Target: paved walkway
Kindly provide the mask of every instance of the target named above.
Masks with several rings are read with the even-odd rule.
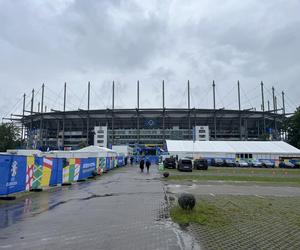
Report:
[[[137,167],[128,167],[113,171],[95,181],[87,182],[61,188],[47,192],[37,193],[12,202],[0,205],[0,249],[132,249],[173,249],[199,249],[195,243],[166,219],[168,212],[166,206],[163,185],[160,180],[156,168],[152,167],[150,174],[140,174]]]

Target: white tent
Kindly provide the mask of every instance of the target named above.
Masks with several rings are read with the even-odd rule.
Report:
[[[35,155],[40,156],[42,152],[40,150],[28,149],[29,150],[25,149],[8,149],[7,152],[9,154],[19,155],[26,156],[30,156]]]
[[[218,157],[228,158],[235,158],[237,154],[249,154],[253,155],[253,158],[262,159],[279,159],[279,157],[300,157],[300,150],[283,141],[194,141],[196,142],[190,141],[168,140],[166,142],[169,153],[173,155],[186,156]]]
[[[67,151],[51,151],[42,153],[42,155],[48,157],[67,158],[80,158],[99,157],[113,157],[117,156],[117,153],[114,151],[103,147],[95,146],[89,146],[79,150]]]
[[[77,152],[91,154],[92,156],[90,157],[113,157],[118,156],[118,153],[115,151],[104,147],[96,146],[90,145],[92,146],[85,147],[79,150],[74,151]]]

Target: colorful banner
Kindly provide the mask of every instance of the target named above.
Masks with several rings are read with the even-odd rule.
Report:
[[[43,169],[41,182],[41,186],[44,187],[50,186],[50,181],[52,172],[53,164],[53,158],[48,157],[44,157],[43,160]]]
[[[80,158],[70,158],[66,160],[66,166],[63,167],[63,178],[62,183],[70,183],[79,179],[80,165]]]
[[[28,191],[32,189],[32,187],[34,176],[34,156],[29,156],[27,157],[26,172],[26,190]]]
[[[106,165],[106,158],[105,157],[101,157],[100,159],[99,157],[99,165],[102,170],[104,170]]]
[[[28,156],[6,155],[0,155],[0,195],[7,195],[13,193],[38,189],[64,183],[70,183],[93,176],[96,169],[100,173],[113,169],[117,164],[119,165],[124,161],[123,157],[118,157],[82,158],[60,158],[42,157]]]
[[[31,189],[37,189],[41,188],[41,183],[43,172],[43,158],[41,157],[35,157],[34,160],[33,178],[32,185],[31,184]]]

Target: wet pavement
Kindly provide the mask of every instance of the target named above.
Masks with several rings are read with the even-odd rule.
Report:
[[[173,249],[199,249],[198,245],[187,235],[170,222],[168,218],[168,209],[163,185],[160,180],[156,168],[152,167],[150,174],[140,174],[137,167],[128,167],[115,170],[96,180],[77,184],[67,187],[61,187],[48,191],[34,194],[12,201],[0,203],[0,249]]]

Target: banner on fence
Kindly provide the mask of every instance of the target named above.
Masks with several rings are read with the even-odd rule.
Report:
[[[81,179],[85,179],[92,176],[94,171],[96,170],[96,158],[84,158],[81,160],[81,164],[79,177],[80,181]]]
[[[80,165],[80,158],[69,158],[65,160],[66,164],[63,167],[63,178],[62,183],[70,183],[79,179]]]

